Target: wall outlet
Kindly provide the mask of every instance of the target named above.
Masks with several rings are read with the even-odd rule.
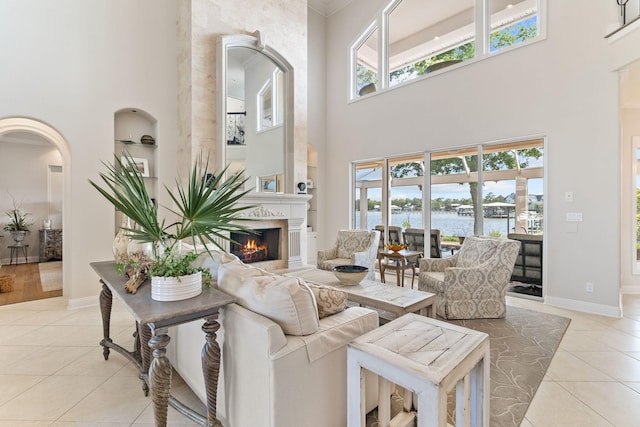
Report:
[[[590,282],[587,282],[586,285],[586,292],[589,293],[593,293],[594,291],[594,284]]]
[[[572,202],[574,201],[574,197],[573,192],[568,191],[566,192],[565,193],[565,202]]]

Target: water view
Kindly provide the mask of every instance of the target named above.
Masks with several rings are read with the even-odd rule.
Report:
[[[441,235],[454,236],[467,236],[474,235],[473,225],[474,223],[473,218],[468,216],[461,216],[454,213],[432,212],[431,216],[432,220],[432,228],[441,230]],[[507,226],[507,218],[484,218],[484,235],[489,235],[498,233],[502,236],[506,236],[508,232],[512,232],[515,223],[513,217],[511,217]],[[407,222],[410,227],[418,228],[422,228],[422,211],[412,211],[410,212],[400,212],[391,214],[391,225],[407,228]],[[369,211],[367,215],[367,229],[372,229],[377,225],[382,224],[381,212],[377,211]],[[358,215],[356,228],[360,228]]]

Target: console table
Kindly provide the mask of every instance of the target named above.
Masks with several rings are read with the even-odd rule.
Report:
[[[222,426],[216,418],[217,388],[220,363],[220,348],[216,340],[216,333],[220,327],[217,319],[219,308],[235,301],[232,297],[214,288],[204,288],[201,295],[186,300],[171,302],[163,302],[151,300],[151,283],[143,284],[135,295],[124,291],[125,275],[117,272],[114,261],[90,263],[91,266],[100,278],[102,289],[100,296],[100,306],[103,324],[103,338],[100,342],[105,360],[107,360],[111,349],[123,355],[139,369],[145,395],[151,390],[154,409],[155,425],[163,427],[167,426],[167,408],[169,404],[188,418],[202,425],[211,426]],[[166,347],[171,339],[167,333],[169,327],[199,319],[206,319],[202,329],[207,337],[202,352],[202,360],[207,400],[207,415],[204,416],[190,409],[170,395],[172,367],[166,355]],[[113,342],[110,337],[110,322],[112,301],[114,293],[136,320],[136,338],[133,352],[128,350]]]

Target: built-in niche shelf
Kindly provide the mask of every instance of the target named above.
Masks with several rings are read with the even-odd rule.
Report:
[[[312,197],[309,202],[307,220],[307,224],[312,230],[316,228],[317,224],[317,216],[318,204],[316,188],[317,188],[318,170],[318,155],[317,150],[313,144],[307,144],[307,180],[311,185],[307,187],[307,191]]]
[[[158,146],[157,135],[157,121],[148,113],[139,109],[129,108],[117,111],[114,115],[114,155],[120,159],[128,154],[133,158],[136,168],[142,172],[147,191],[152,199],[156,199],[157,195],[157,150]],[[122,214],[116,210],[115,221],[115,231],[117,232],[122,223]]]

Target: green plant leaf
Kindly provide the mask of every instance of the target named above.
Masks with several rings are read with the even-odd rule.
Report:
[[[173,203],[174,208],[162,207],[179,219],[166,226],[164,219],[158,220],[158,208],[153,202],[146,189],[143,178],[140,172],[127,167],[128,163],[134,161],[127,152],[124,164],[116,155],[113,163],[103,163],[107,169],[106,173],[99,174],[104,186],[89,180],[91,185],[117,209],[136,223],[139,227],[127,227],[122,229],[128,232],[132,239],[144,242],[154,242],[154,250],[156,261],[149,269],[151,275],[164,277],[188,271],[192,274],[202,270],[188,268],[197,257],[197,252],[193,257],[176,254],[175,249],[179,241],[188,240],[195,245],[203,245],[205,252],[209,252],[208,244],[212,243],[223,251],[220,241],[231,241],[230,233],[256,233],[249,226],[237,221],[250,221],[240,216],[241,212],[254,206],[238,206],[238,202],[249,192],[243,189],[247,179],[243,177],[244,171],[237,172],[224,179],[227,168],[216,174],[214,179],[208,179],[209,160],[203,161],[202,156],[197,159],[190,174],[186,188],[176,178],[177,189],[174,193],[165,185],[164,187]],[[160,247],[166,248],[162,253],[157,253]]]

